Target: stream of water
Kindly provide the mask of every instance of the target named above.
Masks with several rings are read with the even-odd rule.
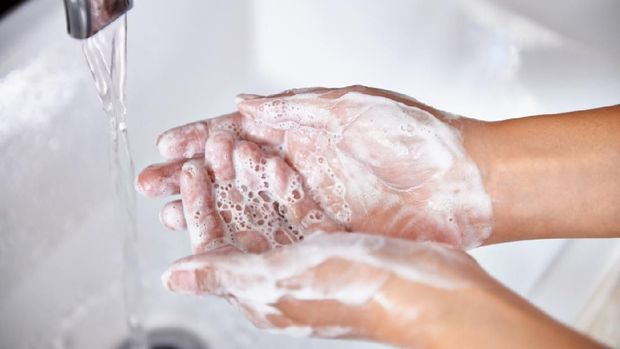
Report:
[[[127,39],[127,20],[125,15],[103,30],[83,42],[83,50],[105,113],[109,120],[110,138],[110,168],[114,186],[116,218],[115,223],[109,228],[121,230],[124,239],[122,243],[123,263],[123,296],[127,322],[130,332],[131,349],[137,349],[147,348],[146,336],[142,324],[143,305],[141,300],[142,296],[142,291],[138,253],[138,240],[136,216],[136,201],[133,183],[134,179],[134,165],[129,144],[126,121],[125,93],[126,81]]]

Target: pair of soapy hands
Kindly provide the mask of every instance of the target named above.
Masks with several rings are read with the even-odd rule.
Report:
[[[237,101],[239,112],[182,126],[163,133],[156,142],[160,153],[170,161],[145,168],[137,179],[137,189],[149,198],[180,194],[182,199],[166,204],[159,215],[163,225],[175,230],[188,230],[194,254],[175,263],[163,277],[168,288],[181,293],[218,295],[237,305],[252,322],[262,328],[289,330],[309,335],[387,341],[385,321],[406,324],[408,336],[421,336],[436,316],[433,293],[489,284],[489,277],[463,249],[479,245],[491,232],[491,203],[484,190],[477,167],[464,151],[454,116],[438,111],[401,94],[360,86],[335,89],[318,88],[287,91],[273,96],[240,95]]]

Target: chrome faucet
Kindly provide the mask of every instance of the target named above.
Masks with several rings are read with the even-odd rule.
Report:
[[[70,35],[75,38],[82,39],[90,37],[128,11],[133,5],[133,0],[64,0],[67,20],[67,28]]]

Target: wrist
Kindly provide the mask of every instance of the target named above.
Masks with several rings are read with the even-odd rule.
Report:
[[[502,196],[499,190],[503,188],[497,180],[498,162],[502,158],[497,155],[495,140],[493,134],[496,123],[466,118],[458,118],[450,121],[450,125],[456,128],[460,135],[462,144],[464,151],[464,161],[469,162],[476,168],[476,172],[479,177],[484,195],[488,201],[490,206],[488,217],[488,224],[490,231],[482,242],[484,244],[488,244],[498,238],[497,233],[497,211],[498,198]]]
[[[527,140],[519,138],[518,134],[510,131],[516,127],[509,124],[515,120],[492,122],[487,122],[470,119],[463,119],[459,125],[463,139],[463,144],[467,153],[478,167],[484,187],[491,200],[493,227],[491,235],[483,244],[490,244],[509,241],[520,240],[529,235],[545,230],[546,220],[534,218],[541,212],[547,212],[547,202],[538,188],[534,185],[542,172],[542,167],[551,165],[548,159],[525,145]]]
[[[404,348],[437,348],[476,347],[464,344],[475,344],[474,337],[470,335],[477,331],[474,327],[487,321],[481,314],[481,308],[489,306],[489,296],[496,292],[485,290],[502,287],[481,268],[467,269],[455,271],[459,275],[454,277],[463,279],[464,284],[455,288],[440,288],[403,279],[397,276],[392,276],[377,295],[373,299],[371,306],[374,321],[367,326],[368,339],[393,345]],[[459,341],[461,337],[467,337],[470,342],[463,343]]]
[[[405,280],[397,276],[392,276],[372,300],[364,326],[365,339],[389,344],[404,348],[435,348],[439,349],[460,347],[485,349],[489,348],[545,348],[554,347],[570,349],[575,348],[603,348],[599,344],[555,321],[529,303],[501,285],[480,268],[474,268],[459,272],[467,276],[468,283],[464,287],[441,289]]]
[[[491,297],[494,292],[481,289],[476,286],[465,289],[440,289],[429,287],[412,286],[409,282],[396,277],[389,282],[373,300],[373,309],[379,309],[373,312],[373,317],[377,323],[370,323],[367,327],[370,340],[389,344],[402,348],[428,348],[437,349],[463,347],[491,348],[483,339],[493,333],[487,325],[491,322],[503,322],[497,318],[504,318],[505,307],[498,306],[499,301],[494,300],[495,296]],[[491,278],[485,277],[480,284],[495,283]],[[495,312],[490,314],[489,308]],[[486,328],[480,328],[483,323]],[[413,289],[415,293],[409,291]]]
[[[401,348],[432,348],[435,336],[438,310],[442,305],[441,297],[434,293],[435,289],[428,288],[427,294],[421,293],[419,285],[414,285],[396,276],[392,276],[377,295],[373,298],[372,306],[375,310],[373,316],[375,324],[369,324],[368,329],[369,340],[389,344]],[[415,289],[415,294],[410,291]]]
[[[604,108],[564,114],[535,116],[488,123],[468,119],[456,120],[461,131],[466,151],[479,167],[485,188],[491,197],[493,208],[493,231],[486,243],[542,238],[612,237],[618,235],[620,224],[620,187],[618,179],[618,153],[620,149],[620,119],[616,108]]]
[[[435,338],[430,347],[439,349],[460,347],[486,349],[509,348],[528,348],[532,349],[555,348],[604,348],[600,344],[552,319],[525,300],[495,282],[484,287],[476,287],[456,292],[445,305],[445,310],[439,319]]]

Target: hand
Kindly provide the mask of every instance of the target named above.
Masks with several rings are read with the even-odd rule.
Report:
[[[300,175],[310,195],[327,216],[347,229],[412,239],[445,242],[458,247],[472,247],[480,244],[491,232],[491,201],[484,189],[478,169],[463,148],[457,127],[459,122],[451,120],[452,117],[404,96],[387,91],[355,86],[341,89],[312,89],[291,91],[268,97],[241,95],[238,105],[240,112],[211,120],[190,124],[165,132],[157,141],[161,154],[175,161],[146,168],[138,178],[138,190],[150,196],[170,195],[179,192],[179,171],[185,159],[202,155],[207,141],[214,132],[225,130],[232,133],[235,138],[246,139],[267,146],[284,157]],[[179,211],[182,205],[175,203],[172,207]]]
[[[305,235],[317,230],[327,232],[343,228],[339,224],[328,217],[306,193],[300,176],[279,156],[270,154],[253,143],[236,139],[227,131],[215,131],[206,143],[204,160],[193,159],[183,163],[179,181],[182,201],[166,205],[161,212],[161,221],[174,228],[187,227],[194,252],[200,252],[210,250],[223,245],[231,245],[245,252],[259,253],[303,239]]]
[[[271,250],[264,254],[244,254],[229,246],[179,260],[161,278],[171,291],[194,295],[212,295],[223,297],[236,306],[259,328],[294,335],[370,340],[405,348],[567,348],[604,348],[599,344],[553,320],[527,302],[503,287],[482,270],[476,262],[463,251],[432,242],[419,242],[355,233],[312,234],[301,242]]]
[[[447,306],[454,303],[455,296],[467,294],[466,290],[481,287],[490,280],[473,259],[463,252],[433,243],[418,243],[354,233],[336,234],[317,234],[307,237],[304,241],[259,255],[241,253],[230,247],[225,247],[206,253],[185,258],[175,263],[162,278],[164,283],[171,291],[195,295],[209,294],[223,297],[238,307],[257,327],[287,334],[372,340],[407,346],[435,343],[438,326],[445,323],[451,314]],[[462,304],[462,309],[468,309],[468,304]]]

